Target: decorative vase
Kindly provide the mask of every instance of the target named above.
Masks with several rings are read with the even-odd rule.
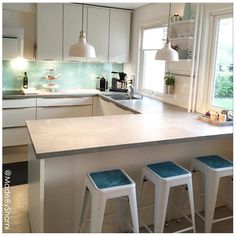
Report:
[[[182,20],[187,20],[191,19],[191,3],[185,3],[184,8],[184,16],[183,14]]]
[[[166,94],[173,94],[174,90],[174,85],[166,85]]]

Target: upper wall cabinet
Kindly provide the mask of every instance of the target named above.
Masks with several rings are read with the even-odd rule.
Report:
[[[64,4],[64,31],[63,38],[64,42],[63,55],[63,59],[65,60],[69,60],[74,59],[68,56],[70,47],[79,41],[79,36],[80,32],[82,29],[82,6],[77,4]]]
[[[41,3],[37,5],[37,60],[62,60],[62,50],[63,46],[62,41],[63,19],[63,4],[47,3]]]
[[[94,46],[96,53],[96,57],[95,61],[93,58],[93,61],[107,62],[108,60],[109,35],[109,9],[100,8],[92,7],[88,7],[87,15],[87,31],[86,29],[87,37],[87,42],[93,46]]]
[[[2,38],[2,56],[3,60],[7,60],[12,59],[18,57],[22,57],[23,55],[24,36],[24,30],[23,28],[11,27],[4,27],[3,25]]]
[[[129,52],[130,32],[130,22],[131,14],[129,11],[117,10],[110,10],[110,37],[109,44],[110,42],[109,49],[109,62],[123,63],[128,62],[129,58]]]
[[[68,57],[70,46],[79,41],[79,34],[82,29],[82,6],[78,4],[56,4],[42,3],[37,5],[37,45],[37,60],[75,60],[75,57]],[[96,59],[87,59],[87,61],[109,62],[122,63],[128,62],[129,56],[130,24],[130,18],[131,14],[129,11],[121,10],[117,10],[106,8],[91,6],[84,6],[84,13],[83,28],[86,34],[87,42],[93,46],[94,46],[96,53]],[[79,61],[85,61],[85,58],[80,58]]]

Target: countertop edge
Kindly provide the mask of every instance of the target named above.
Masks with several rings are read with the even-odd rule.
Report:
[[[193,137],[180,138],[168,140],[160,140],[154,141],[142,142],[126,144],[114,145],[108,146],[79,149],[62,151],[58,152],[42,153],[38,153],[38,155],[35,149],[36,160],[37,159],[44,159],[56,157],[62,157],[70,155],[87,154],[91,153],[107,151],[111,151],[123,149],[137,148],[139,147],[148,146],[161,145],[166,144],[181,143],[185,142],[202,141],[209,139],[217,139],[222,138],[233,137],[233,133],[228,133],[226,134],[220,134],[203,136]]]

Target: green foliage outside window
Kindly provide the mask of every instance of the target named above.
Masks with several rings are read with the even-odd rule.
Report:
[[[218,72],[216,77],[215,88],[215,92],[214,97],[217,98],[232,98],[233,96],[233,73],[231,72]]]

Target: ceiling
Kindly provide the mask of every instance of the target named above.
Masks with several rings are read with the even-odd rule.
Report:
[[[133,9],[144,6],[145,5],[149,4],[149,2],[145,2],[144,4],[144,2],[140,3],[142,2],[136,3],[138,2],[134,3],[129,2],[131,3],[126,2],[128,3],[107,3],[93,2],[95,3],[90,2],[89,5],[90,3],[92,4],[102,6],[114,7],[118,8]]]

